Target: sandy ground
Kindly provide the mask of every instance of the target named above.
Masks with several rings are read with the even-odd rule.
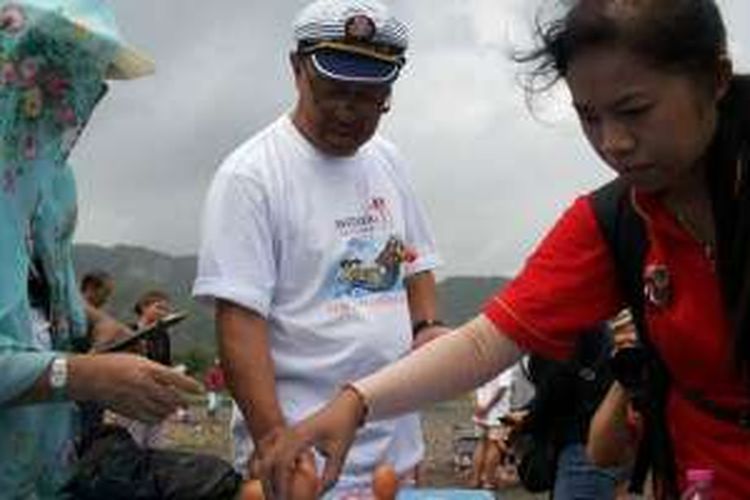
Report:
[[[423,413],[423,424],[427,451],[423,471],[423,482],[426,487],[463,487],[466,480],[465,472],[458,470],[454,465],[454,439],[461,427],[465,428],[470,422],[471,407],[468,399],[459,399],[434,406]],[[214,454],[226,459],[230,457],[231,450],[228,432],[229,406],[224,406],[215,418],[208,418],[203,407],[194,405],[188,412],[186,420],[182,422],[170,421],[166,427],[166,435],[168,446],[183,450]],[[529,494],[518,488],[510,488],[498,492],[498,499],[517,500],[533,500],[547,498],[547,496]]]

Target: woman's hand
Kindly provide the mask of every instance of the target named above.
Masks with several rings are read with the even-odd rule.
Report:
[[[81,401],[98,401],[119,414],[145,422],[159,422],[180,408],[187,405],[186,394],[202,394],[202,386],[193,379],[162,365],[137,355],[116,353],[112,354],[80,355],[69,357],[69,377],[68,394],[71,399]]]
[[[346,455],[354,439],[356,431],[366,412],[366,408],[363,400],[354,389],[344,388],[337,397],[316,413],[291,428],[279,428],[269,433],[259,445],[260,452],[257,457],[257,473],[272,498],[280,499],[291,498],[292,481],[299,464],[300,457],[313,445],[326,459],[321,481],[323,491],[330,489],[336,482],[341,472]]]

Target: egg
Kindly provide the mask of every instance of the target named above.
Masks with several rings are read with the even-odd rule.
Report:
[[[240,496],[239,495],[240,500],[265,500],[265,496],[263,490],[261,482],[256,479],[252,479],[254,480],[249,480],[244,483],[241,489]]]
[[[373,474],[372,481],[372,488],[374,496],[376,500],[394,500],[398,491],[399,481],[395,469],[389,464],[384,463],[377,466]]]

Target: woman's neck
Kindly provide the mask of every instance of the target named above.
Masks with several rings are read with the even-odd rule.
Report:
[[[711,201],[705,176],[705,167],[702,165],[693,169],[665,192],[663,198],[667,207],[681,225],[692,237],[705,246],[710,247],[715,247],[715,226]]]

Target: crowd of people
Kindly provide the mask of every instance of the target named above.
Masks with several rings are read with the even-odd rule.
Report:
[[[181,487],[195,498],[233,498],[244,480],[257,480],[269,498],[371,498],[373,471],[388,463],[399,486],[418,486],[425,449],[418,409],[481,387],[475,420],[482,429],[471,486],[497,489],[497,472],[515,462],[522,483],[551,491],[554,498],[614,498],[625,489],[659,498],[688,498],[710,487],[713,500],[750,497],[750,184],[750,79],[733,71],[724,22],[715,0],[577,0],[565,2],[537,26],[538,47],[515,58],[529,68],[528,90],[532,95],[562,80],[567,86],[585,138],[616,179],[572,202],[509,284],[487,300],[475,318],[453,329],[440,320],[435,273],[442,261],[400,150],[377,132],[407,58],[410,30],[380,0],[313,0],[294,19],[289,64],[297,96],[293,107],[235,149],[217,169],[205,202],[194,297],[214,306],[218,359],[205,378],[209,415],[215,414],[225,384],[232,397],[233,467],[199,453],[178,455],[157,449],[163,420],[205,392],[202,383],[174,368],[169,334],[157,327],[171,310],[170,297],[160,290],[147,291],[135,304],[136,321],[128,325],[105,312],[115,281],[107,272],[89,272],[78,287],[72,265],[72,239],[77,211],[74,176],[67,157],[112,80],[140,78],[154,70],[150,58],[121,39],[109,3],[99,0],[0,0],[0,205],[0,430],[0,494],[13,498],[116,498],[123,470],[131,471],[128,495],[159,499]],[[513,376],[533,381],[537,395],[511,402]],[[101,450],[127,450],[128,463]]]

